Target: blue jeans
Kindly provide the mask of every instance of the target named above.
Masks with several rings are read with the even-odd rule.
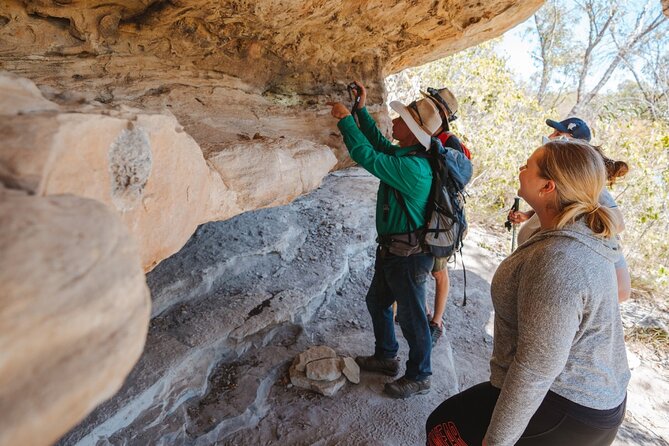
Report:
[[[388,254],[380,247],[377,251],[374,276],[366,297],[367,307],[372,319],[375,338],[375,356],[381,358],[396,358],[399,347],[396,337],[393,317],[392,304],[397,301],[397,316],[403,334],[409,345],[409,357],[406,363],[406,377],[413,380],[422,380],[431,375],[431,336],[425,307],[426,291],[426,282],[433,265],[433,256],[429,254],[420,254],[404,257]]]

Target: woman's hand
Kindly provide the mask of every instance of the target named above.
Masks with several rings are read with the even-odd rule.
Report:
[[[362,84],[362,83],[356,80],[354,82],[358,88],[360,100],[358,105],[358,109],[365,107],[367,94],[365,88]]]
[[[508,216],[508,220],[512,222],[513,224],[517,224],[525,222],[535,214],[536,213],[532,210],[526,212],[518,211],[513,211],[513,210],[509,212]]]
[[[330,106],[332,106],[332,108],[331,112],[332,116],[340,120],[350,115],[350,111],[342,103],[336,102],[327,102],[326,104]]]

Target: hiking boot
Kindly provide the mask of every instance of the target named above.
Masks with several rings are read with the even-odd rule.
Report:
[[[431,321],[429,322],[429,326],[432,342],[432,347],[434,348],[437,342],[442,335],[443,333],[443,327],[440,327],[435,323]]]
[[[390,376],[395,376],[398,374],[400,365],[398,358],[378,358],[375,356],[359,356],[355,358],[355,360],[362,370],[377,372]]]
[[[386,383],[384,387],[384,392],[394,398],[402,398],[402,399],[410,397],[414,395],[420,395],[429,393],[431,384],[431,379],[428,377],[420,381],[412,380],[404,376],[390,383]]]

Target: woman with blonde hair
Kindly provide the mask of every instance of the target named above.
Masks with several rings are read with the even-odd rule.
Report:
[[[616,220],[612,210],[599,204],[599,195],[606,181],[606,172],[602,158],[589,144],[575,140],[550,141],[537,149],[520,170],[520,195],[535,211],[540,221],[540,230],[500,264],[492,280],[491,294],[495,311],[495,328],[490,381],[479,384],[446,400],[430,416],[426,424],[428,445],[454,444],[483,445],[610,445],[624,417],[627,385],[630,375],[627,365],[622,326],[618,306],[614,264],[619,255],[615,234]]]
[[[578,118],[572,117],[560,122],[547,119],[546,124],[555,130],[547,137],[543,137],[543,143],[558,139],[578,139],[590,143],[591,135],[590,129],[586,122]],[[515,224],[524,223],[520,228],[517,239],[519,246],[540,230],[540,224],[534,210],[524,211],[518,211],[510,210],[508,220]],[[631,279],[628,267],[623,252],[615,264],[618,289],[618,299],[621,303],[631,296]],[[600,146],[591,146],[598,152],[604,162],[607,176],[607,186],[612,186],[618,178],[624,177],[629,171],[628,165],[623,161],[618,161],[607,157]],[[625,229],[624,218],[615,200],[607,188],[603,188],[599,198],[600,204],[611,209],[616,222],[615,229],[618,234],[622,233]]]

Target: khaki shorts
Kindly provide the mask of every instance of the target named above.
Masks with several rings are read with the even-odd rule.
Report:
[[[433,266],[432,273],[438,272],[443,270],[446,269],[449,258],[447,257],[435,257],[434,260],[434,264]]]

